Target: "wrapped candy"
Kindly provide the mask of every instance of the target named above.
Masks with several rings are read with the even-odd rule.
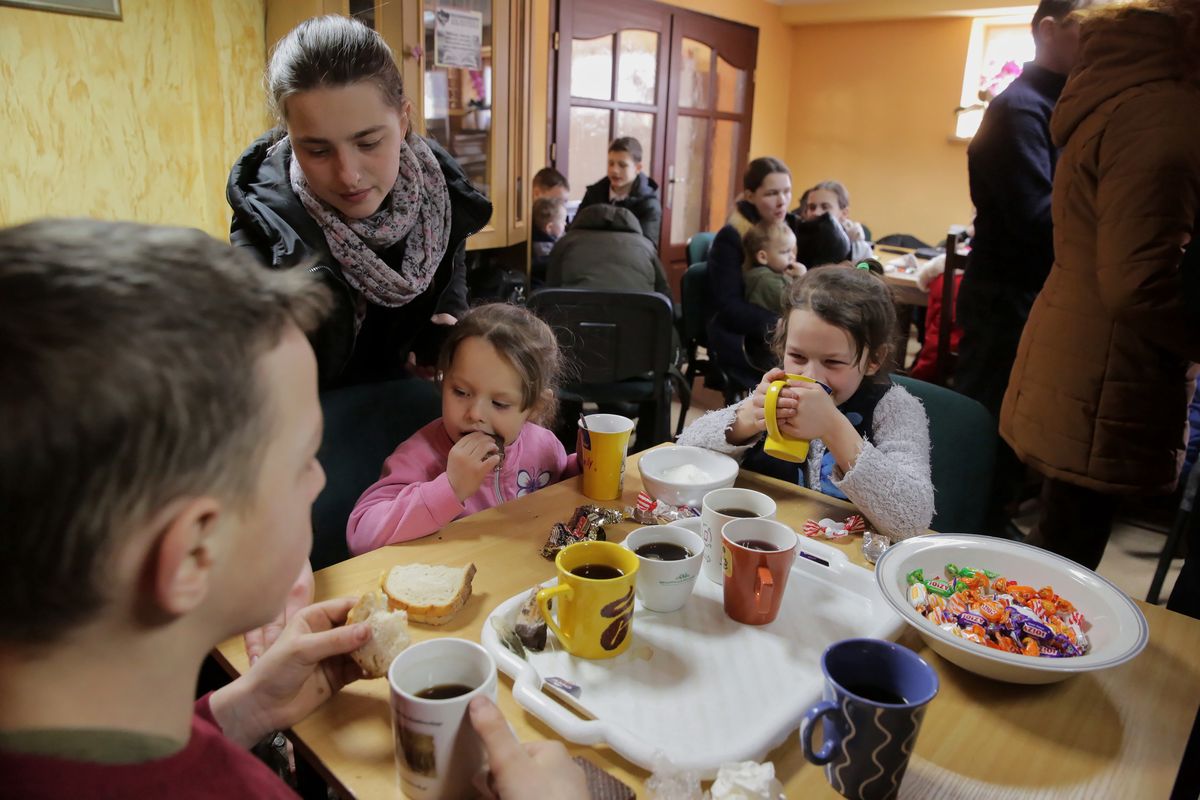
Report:
[[[805,535],[811,538],[823,538],[833,540],[843,539],[848,536],[850,532],[847,528],[847,521],[838,522],[827,518],[817,521],[809,519],[803,525],[802,530]]]
[[[699,510],[689,506],[672,506],[660,500],[654,498],[643,490],[638,494],[635,506],[625,508],[624,513],[625,517],[634,521],[641,525],[666,524],[676,520],[699,516]]]
[[[604,525],[621,523],[623,517],[620,511],[592,505],[585,505],[577,508],[567,523],[555,523],[549,536],[541,551],[542,556],[548,559],[554,559],[562,548],[578,542],[589,540],[600,541],[606,540]]]
[[[945,569],[946,578],[926,579],[921,568],[906,575],[909,603],[930,622],[951,635],[1001,651],[1037,657],[1057,658],[1082,656],[1090,650],[1090,644],[1086,632],[1088,625],[1082,614],[1068,601],[1060,596],[1049,586],[1036,589],[982,569],[946,564]]]

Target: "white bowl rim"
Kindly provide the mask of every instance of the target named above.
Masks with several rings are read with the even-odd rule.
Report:
[[[1088,672],[1113,667],[1128,662],[1139,654],[1148,642],[1149,626],[1141,610],[1129,596],[1106,578],[1065,557],[1022,542],[977,534],[936,533],[923,535],[900,541],[885,550],[876,563],[875,573],[877,585],[887,602],[922,636],[931,637],[965,654],[1034,671],[1069,674]],[[889,568],[892,563],[899,563],[899,555],[915,548],[927,549],[964,544],[980,544],[1029,552],[1041,558],[1090,573],[1101,587],[1123,603],[1138,628],[1137,640],[1122,651],[1102,660],[1096,659],[1093,653],[1076,657],[1056,659],[1034,657],[999,651],[956,637],[931,624],[907,602],[907,597],[899,598],[887,582],[898,574],[896,568]]]

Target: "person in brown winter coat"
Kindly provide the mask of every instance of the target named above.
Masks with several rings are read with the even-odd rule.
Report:
[[[1200,323],[1184,299],[1182,263],[1186,248],[1197,236],[1200,203],[1200,0],[1159,0],[1095,11],[1083,17],[1079,56],[1051,120],[1052,136],[1062,148],[1052,198],[1055,262],[1026,324],[1001,412],[1000,432],[1022,460],[1045,475],[1040,521],[1029,541],[1095,569],[1110,534],[1114,499],[1116,495],[1167,493],[1175,488],[1183,447],[1191,361],[1200,361]]]

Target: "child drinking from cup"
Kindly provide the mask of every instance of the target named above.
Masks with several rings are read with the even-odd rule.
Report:
[[[808,272],[793,284],[787,296],[784,317],[775,332],[774,349],[783,366],[767,372],[751,396],[741,403],[707,414],[684,431],[677,443],[707,447],[740,458],[746,468],[796,483],[855,504],[878,532],[896,540],[926,531],[934,513],[928,421],[920,401],[888,379],[886,368],[896,318],[888,286],[868,269],[827,268]],[[788,380],[776,401],[776,419],[780,433],[787,438],[811,441],[807,458],[800,466],[769,457],[762,450],[766,396],[773,381]],[[788,381],[789,373],[808,379]]]
[[[797,262],[797,237],[788,225],[781,221],[761,221],[744,234],[746,301],[778,314],[783,307],[783,300],[792,282],[806,271],[805,266]]]
[[[492,507],[578,473],[577,457],[568,455],[553,433],[531,420],[550,420],[556,407],[554,391],[562,365],[556,338],[547,325],[527,310],[500,302],[474,308],[452,329],[441,351],[439,362],[443,414],[402,443],[384,463],[381,478],[363,493],[348,519],[347,540],[351,553],[360,554],[389,544],[415,539],[433,533],[456,518]]]

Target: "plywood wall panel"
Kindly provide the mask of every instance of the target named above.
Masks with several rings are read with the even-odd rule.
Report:
[[[260,80],[264,61],[262,0],[122,0],[123,20],[117,21],[0,7],[0,127],[5,140],[3,178],[0,182],[0,224],[11,224],[46,215],[123,219],[197,227],[217,236],[227,236],[228,216],[224,201],[224,182],[230,165],[247,143],[267,126]]]

